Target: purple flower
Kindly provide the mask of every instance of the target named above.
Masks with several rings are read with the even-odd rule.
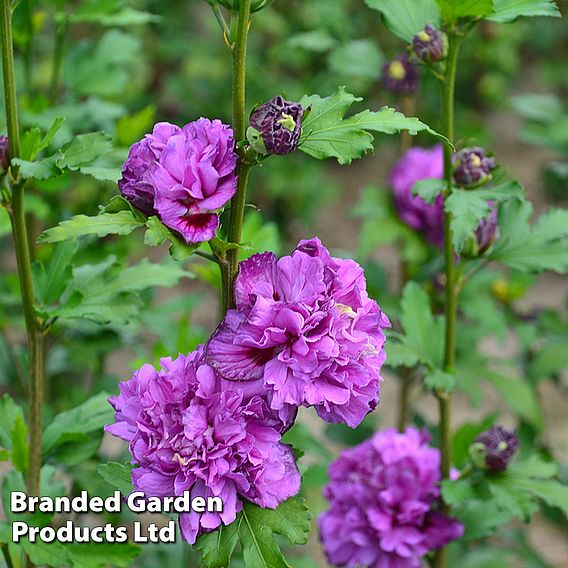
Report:
[[[385,62],[382,73],[382,81],[384,88],[396,94],[407,95],[413,94],[417,91],[419,74],[418,66],[410,60],[407,54],[403,53],[392,60]]]
[[[111,434],[128,441],[133,463],[132,481],[135,489],[144,492],[146,496],[162,497],[183,495],[184,491],[191,491],[191,497],[220,497],[224,504],[223,511],[218,513],[181,513],[179,523],[183,537],[192,544],[200,534],[233,522],[241,509],[243,498],[265,508],[273,508],[299,491],[300,477],[292,450],[281,442],[282,423],[269,408],[261,384],[233,383],[223,380],[202,360],[202,349],[186,356],[181,355],[175,360],[162,358],[160,371],[146,364],[129,381],[121,383],[119,396],[109,399],[116,412],[116,423],[105,427]]]
[[[496,166],[495,159],[487,155],[486,151],[482,148],[478,147],[466,148],[460,151],[455,155],[454,170],[454,179],[457,184],[465,187],[482,183],[490,179],[491,173]]]
[[[402,221],[415,230],[423,234],[426,240],[432,244],[441,247],[444,241],[443,221],[444,217],[443,208],[443,199],[440,194],[432,205],[419,196],[413,195],[412,190],[413,185],[418,181],[431,178],[441,179],[443,175],[443,150],[441,144],[429,149],[414,147],[409,149],[395,164],[390,175],[390,182],[394,192],[394,205]]]
[[[0,135],[0,173],[3,173],[8,170],[10,163],[9,141],[7,136]]]
[[[428,446],[429,434],[409,427],[403,434],[391,429],[377,433],[370,439],[355,447],[343,451],[340,456],[329,468],[330,483],[324,488],[324,495],[330,503],[330,508],[319,517],[320,538],[330,563],[339,566],[365,566],[375,568],[420,568],[423,555],[462,536],[464,527],[457,521],[432,509],[439,495],[440,469],[440,451]]]
[[[488,216],[482,219],[475,231],[475,237],[478,250],[478,254],[482,254],[487,251],[496,239],[498,235],[498,210],[497,205],[493,200],[488,202],[491,208],[491,211]]]
[[[250,126],[247,132],[247,138],[255,150],[262,154],[286,155],[297,149],[302,129],[302,119],[304,112],[303,106],[298,103],[287,101],[281,96],[276,96],[253,111],[250,117]]]
[[[422,31],[413,36],[413,48],[414,52],[419,59],[426,62],[436,62],[441,60],[445,57],[446,47],[446,40],[444,35],[440,30],[429,24],[427,24]]]
[[[231,128],[217,120],[210,121],[204,117],[181,128],[168,123],[158,123],[151,134],[132,146],[123,168],[119,188],[123,196],[146,215],[157,215],[165,225],[179,233],[187,243],[207,241],[214,237],[220,221],[216,211],[225,205],[235,193],[237,184],[235,146]]]
[[[501,471],[505,470],[516,452],[519,442],[516,433],[505,429],[500,426],[496,426],[479,434],[470,448],[470,454],[474,462],[477,466],[490,471]]]
[[[271,407],[279,412],[290,406],[314,406],[323,419],[332,422],[343,422],[355,428],[378,403],[381,366],[385,360],[383,329],[391,325],[375,301],[369,298],[362,268],[352,260],[332,258],[326,248],[316,239],[301,241],[292,255],[277,259],[273,253],[258,254],[241,263],[235,286],[236,309],[230,310],[206,346],[206,359],[225,379],[241,381],[261,380],[272,394]]]

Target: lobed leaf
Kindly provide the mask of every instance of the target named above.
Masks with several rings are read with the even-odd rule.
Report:
[[[432,24],[439,28],[440,22],[440,14],[435,0],[364,0],[370,8],[378,10],[383,15],[386,25],[393,33],[406,42],[410,42],[415,34],[422,30],[426,24]]]
[[[37,240],[41,243],[53,243],[71,239],[76,239],[83,236],[94,235],[101,237],[111,234],[126,235],[130,233],[135,229],[144,225],[144,221],[141,220],[130,211],[121,211],[117,213],[103,213],[96,216],[77,215],[65,221],[63,221],[58,225],[43,232]]]
[[[97,466],[97,473],[108,483],[114,488],[119,490],[124,495],[129,495],[132,491],[133,487],[132,486],[131,476],[133,468],[131,464],[127,464],[115,462],[110,462],[105,464],[101,464]]]
[[[494,13],[485,18],[495,22],[508,23],[513,21],[519,17],[526,16],[538,16],[561,17],[560,11],[554,0],[493,0],[494,6]]]
[[[448,143],[446,139],[416,118],[409,118],[392,108],[384,107],[378,111],[365,110],[345,119],[346,113],[354,102],[363,100],[347,92],[344,87],[339,87],[335,93],[323,99],[319,95],[303,96],[300,102],[304,108],[312,109],[303,123],[299,149],[316,159],[336,158],[340,164],[348,164],[373,149],[373,135],[368,131],[393,134],[407,129],[413,136],[420,131],[425,131]]]

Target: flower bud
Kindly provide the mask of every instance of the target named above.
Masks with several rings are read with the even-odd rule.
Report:
[[[498,236],[498,215],[497,206],[494,201],[488,201],[488,205],[491,207],[491,211],[486,217],[482,218],[477,227],[470,235],[466,241],[461,251],[461,256],[472,258],[476,258],[486,252],[494,242]]]
[[[491,178],[491,172],[495,169],[496,165],[495,159],[487,155],[486,151],[482,148],[478,147],[471,147],[462,150],[456,154],[454,165],[454,179],[457,184],[463,186],[471,186],[486,182]]]
[[[414,35],[412,40],[414,52],[419,59],[426,62],[437,62],[441,60],[445,57],[447,49],[446,45],[447,41],[445,35],[439,30],[428,23],[423,30]]]
[[[518,445],[518,438],[515,432],[507,430],[499,426],[495,426],[478,435],[474,443],[470,446],[469,451],[470,456],[474,464],[479,468],[495,472],[502,471],[506,469],[517,449]]]
[[[5,173],[8,169],[10,164],[9,143],[8,137],[0,134],[0,174]]]
[[[267,155],[271,154],[280,155],[289,154],[297,148],[302,130],[302,118],[305,110],[299,103],[287,101],[281,96],[276,96],[254,110],[250,117],[250,125],[247,131],[247,138],[253,149],[259,153]]]
[[[405,53],[388,62],[383,65],[382,82],[385,89],[397,94],[407,95],[414,94],[418,87],[418,66],[409,59],[407,54]]]

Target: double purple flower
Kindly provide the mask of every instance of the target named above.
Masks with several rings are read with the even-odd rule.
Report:
[[[168,123],[157,123],[152,132],[132,146],[122,171],[122,177],[118,184],[122,195],[146,215],[157,215],[166,226],[180,234],[187,243],[203,242],[213,238],[219,225],[218,211],[235,195],[237,185],[235,144],[231,128],[218,121],[201,118],[180,128]]]
[[[462,536],[464,527],[457,521],[432,509],[440,493],[440,451],[428,446],[429,436],[427,432],[409,428],[402,434],[392,429],[377,433],[374,437],[355,447],[343,451],[340,456],[329,468],[330,483],[324,488],[324,495],[330,503],[330,509],[319,517],[319,527],[322,543],[330,563],[336,566],[382,568],[420,568],[422,557],[432,550],[441,547]]]
[[[322,419],[332,422],[343,422],[354,428],[379,402],[380,371],[386,357],[384,349],[385,336],[383,330],[391,325],[375,301],[369,298],[362,268],[352,260],[334,259],[317,238],[300,243],[292,255],[277,259],[273,253],[257,254],[242,263],[235,284],[236,309],[230,310],[206,346],[206,359],[225,379],[236,381],[260,381],[271,394],[270,407],[280,412],[290,407],[313,406]]]
[[[146,496],[162,497],[183,495],[183,491],[191,491],[191,497],[220,497],[224,505],[222,513],[181,513],[179,522],[183,538],[193,544],[200,534],[233,522],[241,508],[243,498],[262,507],[273,508],[299,491],[300,477],[291,448],[280,441],[285,425],[269,407],[261,384],[226,382],[202,358],[202,348],[186,356],[181,355],[175,360],[167,358],[161,360],[161,370],[145,364],[129,381],[121,383],[119,396],[109,399],[116,412],[116,423],[105,427],[111,434],[128,441],[133,463],[132,481],[135,489],[144,492]]]

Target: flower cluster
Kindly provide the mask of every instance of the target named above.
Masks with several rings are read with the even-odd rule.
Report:
[[[300,477],[291,448],[279,441],[286,426],[269,407],[260,384],[229,382],[221,378],[203,359],[202,348],[186,356],[162,359],[160,371],[146,364],[128,381],[121,384],[120,395],[109,400],[116,411],[116,423],[105,428],[108,432],[129,442],[133,465],[137,465],[132,474],[133,486],[147,496],[161,497],[183,495],[183,491],[191,491],[191,497],[220,497],[224,505],[221,513],[181,513],[179,521],[183,537],[193,544],[198,535],[234,521],[242,506],[241,497],[262,507],[273,508],[299,491]]]
[[[123,196],[146,215],[157,215],[166,226],[180,234],[187,243],[203,242],[213,238],[219,224],[219,218],[216,212],[226,204],[236,192],[237,185],[235,144],[231,128],[218,121],[202,118],[181,128],[168,123],[157,123],[152,132],[132,146],[122,170],[122,177],[118,185]]]
[[[412,188],[416,182],[427,179],[442,179],[444,166],[443,161],[443,149],[440,144],[430,149],[412,147],[395,163],[390,175],[390,183],[393,190],[394,205],[398,215],[405,224],[422,234],[427,241],[435,246],[442,247],[444,242],[444,207],[442,194],[438,195],[431,205],[421,197],[412,193]],[[456,168],[453,176],[462,176],[479,181],[485,175],[490,175],[490,171],[495,167],[495,159],[487,157],[482,149],[474,148],[472,153],[466,149],[456,154],[455,161]],[[498,228],[496,202],[488,201],[491,210],[489,214],[481,220],[473,235],[475,255],[485,252],[496,239]],[[477,170],[472,166],[477,164]]]
[[[319,526],[322,543],[330,563],[338,566],[382,568],[392,567],[417,568],[421,566],[420,559],[431,550],[444,546],[463,534],[463,526],[457,521],[432,509],[439,495],[440,469],[440,451],[428,446],[429,437],[426,432],[409,427],[403,434],[392,429],[377,433],[374,437],[355,447],[343,451],[340,456],[329,468],[330,482],[323,491],[330,504],[330,509],[319,517]]]
[[[375,301],[369,298],[362,268],[352,260],[334,259],[317,238],[300,242],[293,254],[277,259],[273,253],[258,254],[242,263],[235,284],[236,309],[230,310],[208,343],[206,350],[207,361],[224,377],[231,380],[252,381],[260,379],[271,394],[270,407],[280,412],[290,406],[314,406],[320,417],[331,422],[343,422],[354,428],[377,405],[379,398],[380,371],[385,358],[383,329],[391,325]]]

